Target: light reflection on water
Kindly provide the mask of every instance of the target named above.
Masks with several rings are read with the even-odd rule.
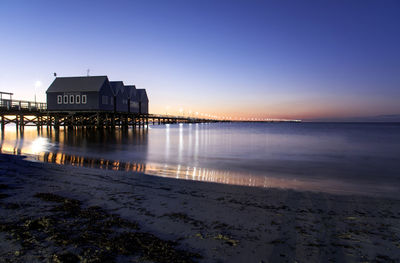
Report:
[[[172,125],[153,126],[148,129],[135,130],[131,129],[100,130],[86,129],[56,131],[43,129],[39,132],[34,128],[26,128],[24,133],[16,133],[15,128],[7,128],[1,139],[0,146],[2,152],[28,156],[39,161],[116,170],[142,172],[147,174],[180,179],[261,187],[274,187],[337,193],[362,194],[397,197],[400,189],[400,126],[387,124],[208,124]]]

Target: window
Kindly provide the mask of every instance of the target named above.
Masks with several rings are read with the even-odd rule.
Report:
[[[75,102],[76,104],[80,104],[80,95],[76,95]]]
[[[70,104],[74,104],[74,100],[75,96],[74,95],[70,95],[70,102],[69,100]]]
[[[64,95],[63,100],[64,98],[64,104],[68,104],[68,95]]]
[[[102,104],[108,104],[108,96],[104,96],[103,94],[102,99]]]
[[[82,104],[86,104],[87,102],[87,95],[82,95]]]
[[[63,95],[58,95],[57,98],[57,104],[62,104],[63,101],[62,96]]]

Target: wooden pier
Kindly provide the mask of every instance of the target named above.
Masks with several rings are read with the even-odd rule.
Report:
[[[14,124],[17,130],[22,130],[27,126],[35,126],[40,130],[43,126],[58,129],[61,127],[72,129],[78,127],[94,127],[98,128],[133,127],[146,128],[149,124],[156,125],[179,123],[198,123],[219,122],[218,120],[192,117],[164,115],[130,113],[106,111],[48,111],[45,103],[41,103],[28,101],[12,100],[10,93],[1,93],[10,95],[10,99],[6,99],[0,98],[0,115],[1,129],[3,132],[6,124]]]

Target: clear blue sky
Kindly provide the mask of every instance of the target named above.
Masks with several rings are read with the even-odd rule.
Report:
[[[1,0],[0,5],[0,90],[15,92],[15,98],[33,99],[36,81],[40,81],[43,86],[36,88],[39,100],[45,101],[44,92],[53,80],[53,71],[60,76],[86,75],[88,67],[91,75],[108,75],[111,80],[122,80],[127,84],[134,84],[148,90],[151,113],[173,113],[181,109],[225,116],[288,118],[337,117],[389,114],[400,114],[400,1],[260,1],[256,0],[230,1],[215,0],[157,1],[14,1]]]

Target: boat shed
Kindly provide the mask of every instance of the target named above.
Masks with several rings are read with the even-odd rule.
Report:
[[[139,113],[142,114],[148,114],[148,108],[149,102],[147,94],[145,89],[137,89],[136,92],[136,100],[138,101],[139,105]]]
[[[125,89],[124,84],[122,81],[110,81],[110,85],[113,92],[114,98],[114,104],[113,104],[115,113],[116,112],[127,112],[126,97]]]
[[[46,91],[47,97],[47,109],[50,111],[96,111],[114,111],[114,94],[107,76],[88,76],[86,77],[57,77]]]
[[[139,113],[139,103],[137,99],[137,90],[135,85],[125,85],[125,89],[127,93],[128,105],[128,112],[133,113]]]
[[[145,89],[136,89],[135,85],[126,85],[121,81],[109,81],[107,76],[85,76],[81,77],[57,77],[46,91],[47,97],[47,109],[50,111],[105,111],[148,114],[148,98]]]

